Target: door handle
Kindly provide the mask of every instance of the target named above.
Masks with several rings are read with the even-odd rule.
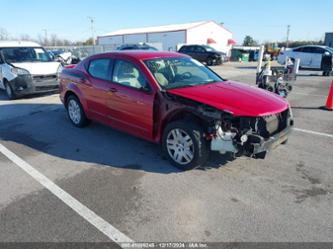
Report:
[[[111,88],[107,91],[112,92],[114,92],[112,93],[117,92],[117,89],[115,88]]]

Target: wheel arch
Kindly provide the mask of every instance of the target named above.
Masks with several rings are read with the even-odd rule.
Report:
[[[81,104],[85,111],[87,110],[87,103],[83,95],[83,94],[79,88],[73,83],[69,84],[68,85],[66,91],[64,95],[64,101],[65,107],[67,104],[68,96],[73,95],[78,98]]]
[[[163,133],[166,127],[169,123],[181,120],[185,120],[189,122],[194,122],[201,126],[205,128],[208,127],[208,122],[205,120],[199,115],[191,110],[189,110],[185,108],[185,109],[176,110],[170,113],[164,118],[161,126],[160,131],[159,141],[161,140],[162,136]]]

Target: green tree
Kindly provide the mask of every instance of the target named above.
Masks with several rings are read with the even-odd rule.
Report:
[[[243,44],[243,46],[257,46],[258,44],[251,36],[247,35],[244,39]]]
[[[83,42],[83,45],[93,45],[93,38],[91,38],[87,39],[87,40]]]

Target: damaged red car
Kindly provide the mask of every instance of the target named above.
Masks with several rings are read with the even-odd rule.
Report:
[[[165,155],[171,163],[180,168],[186,170],[199,166],[203,166],[209,155],[209,151],[217,151],[223,154],[232,153],[236,156],[264,157],[266,153],[280,144],[286,143],[293,124],[292,112],[286,100],[272,93],[245,84],[223,79],[212,70],[188,56],[176,53],[160,52],[130,51],[126,52],[115,52],[96,55],[87,58],[74,67],[63,70],[60,76],[61,99],[65,106],[70,120],[76,127],[84,127],[92,120],[97,121],[139,137],[160,144]]]

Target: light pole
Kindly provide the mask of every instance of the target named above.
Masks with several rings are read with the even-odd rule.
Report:
[[[89,16],[88,18],[90,21],[91,27],[90,27],[91,29],[92,41],[94,47],[96,45],[95,41],[94,26],[94,18]]]
[[[290,30],[290,25],[287,25],[287,33],[286,44],[286,48],[290,47],[289,46],[289,42]]]

